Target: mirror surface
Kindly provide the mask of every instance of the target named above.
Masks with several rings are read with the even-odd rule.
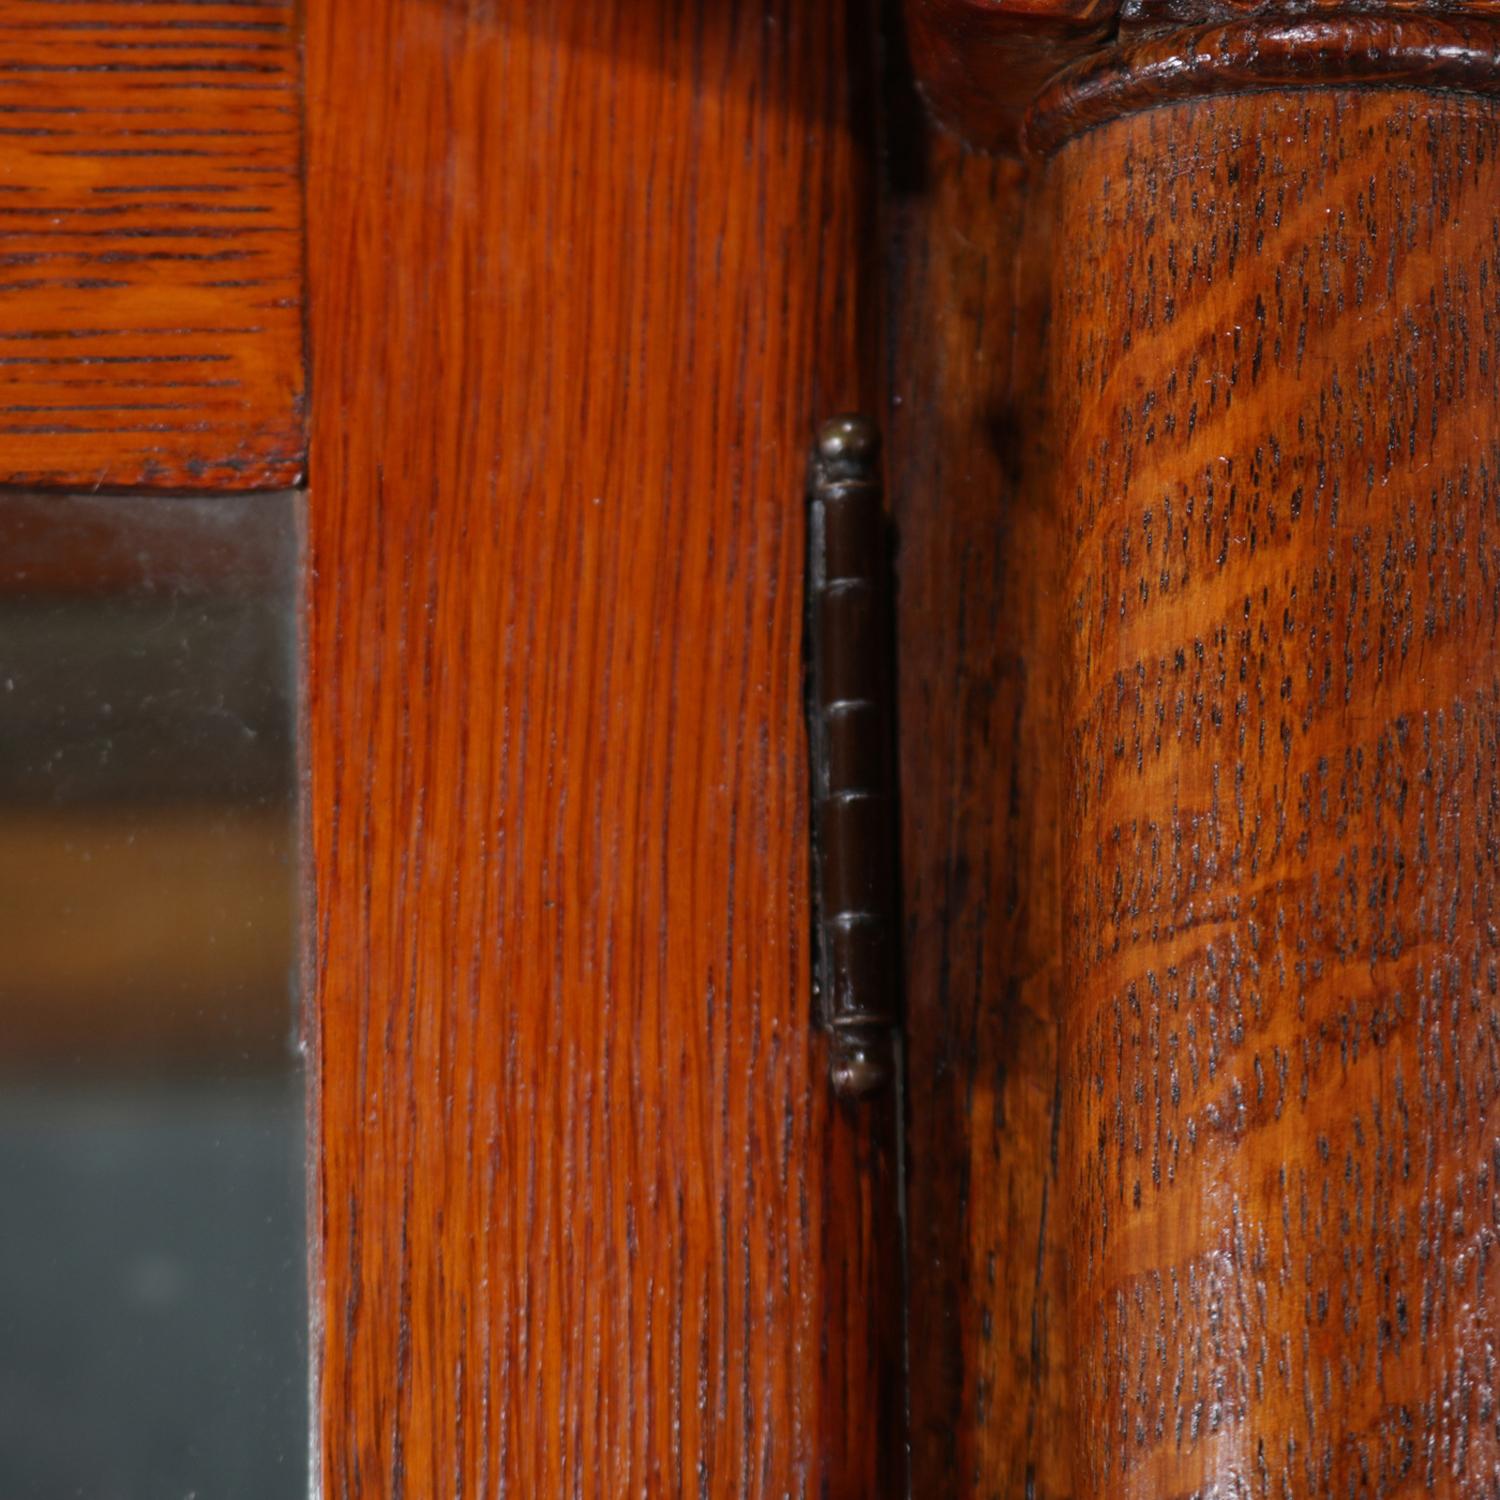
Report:
[[[298,1025],[296,604],[300,522],[297,496],[91,497],[0,495],[0,1195],[0,1496],[7,1500],[291,1500],[308,1492],[304,1079]]]

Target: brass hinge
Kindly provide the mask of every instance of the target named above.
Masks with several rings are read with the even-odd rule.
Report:
[[[891,549],[879,475],[879,443],[875,424],[860,416],[842,416],[822,424],[811,454],[808,491],[807,626],[807,717],[811,762],[815,981],[821,1021],[830,1035],[830,1078],[839,1096],[860,1099],[884,1089],[893,1077],[895,1032],[898,1024],[900,946],[896,879],[897,813],[894,734],[894,633]]]

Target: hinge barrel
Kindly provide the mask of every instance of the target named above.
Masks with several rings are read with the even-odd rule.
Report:
[[[888,1085],[894,1071],[893,1042],[898,1021],[900,952],[896,871],[897,812],[894,746],[893,593],[889,533],[882,501],[877,430],[866,418],[845,415],[822,424],[812,451],[809,482],[807,605],[808,683],[807,712],[811,763],[815,959],[821,1018],[831,1037],[830,1076],[837,1094],[851,1098],[867,1097]]]

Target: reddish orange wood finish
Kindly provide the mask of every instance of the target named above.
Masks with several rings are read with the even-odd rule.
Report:
[[[1064,1032],[1064,1175],[1081,1496],[1489,1494],[1500,1472],[1493,1351],[1500,1328],[1495,1229],[1500,1220],[1500,1009],[1496,925],[1500,893],[1500,542],[1500,353],[1493,299],[1500,272],[1500,118],[1486,101],[1420,93],[1315,91],[1199,101],[1121,119],[1065,146],[1051,173],[1059,235],[1051,363],[1066,551],[1068,797],[1063,845],[1069,1000]]]
[[[177,0],[13,0],[0,15],[0,463],[0,482],[36,485],[256,488],[292,485],[302,473],[301,223],[297,47],[291,2],[201,4]]]
[[[887,1117],[833,1109],[809,997],[806,796],[800,681],[803,470],[815,418],[861,402],[860,148],[848,122],[851,43],[842,5],[777,0],[767,10],[662,0],[517,4],[311,1],[307,44],[313,373],[311,731],[320,1034],[323,1480],[329,1496],[876,1496],[901,1492],[898,1325]]]
[[[1045,232],[1023,236],[1025,192],[1020,164],[974,156],[939,134],[920,160],[923,190],[892,195],[889,335],[895,384],[888,422],[892,492],[900,526],[903,844],[908,924],[907,1126],[912,1494],[920,1497],[1067,1496],[1073,1493],[1062,1242],[1059,1049],[1062,941],[1057,849],[1061,767],[1056,752],[1060,640],[1054,576],[1061,543],[1039,446],[1045,432],[1039,352],[1048,286]],[[892,130],[910,129],[910,117],[894,115]]]

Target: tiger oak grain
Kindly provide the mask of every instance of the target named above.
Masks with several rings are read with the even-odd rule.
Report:
[[[1083,1496],[1486,1496],[1500,1483],[1500,1408],[1496,1408],[1500,900],[1500,313],[1500,121],[1489,101],[1428,92],[1307,90],[1210,99],[1130,115],[1063,145],[1049,176],[1057,234],[1071,249],[1052,281],[1051,391],[1056,404],[1065,612],[1063,874],[1068,999],[1062,1046],[1070,1332]]]

